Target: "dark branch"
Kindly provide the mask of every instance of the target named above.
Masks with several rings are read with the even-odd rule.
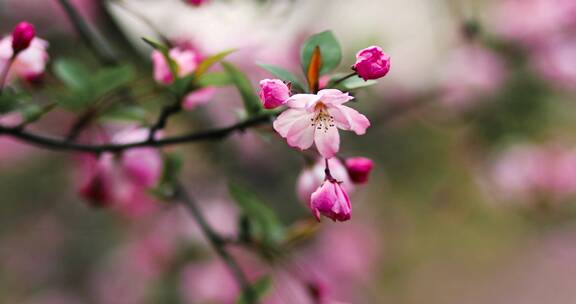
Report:
[[[243,131],[248,128],[254,127],[265,123],[269,123],[274,114],[263,114],[223,128],[204,131],[150,141],[148,140],[125,144],[105,144],[99,145],[75,143],[62,139],[44,136],[29,132],[19,127],[10,127],[0,126],[0,135],[4,134],[26,143],[51,150],[68,151],[86,152],[98,154],[105,152],[120,152],[128,149],[142,147],[162,147],[172,145],[182,144],[199,141],[219,140],[228,136],[237,131]]]

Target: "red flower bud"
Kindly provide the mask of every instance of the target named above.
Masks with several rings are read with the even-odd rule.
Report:
[[[35,36],[35,29],[33,25],[27,22],[20,22],[14,29],[12,33],[12,47],[14,56],[20,52],[28,48]]]

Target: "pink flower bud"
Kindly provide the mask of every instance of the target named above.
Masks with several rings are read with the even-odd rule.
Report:
[[[320,214],[321,214],[335,221],[345,221],[351,219],[351,204],[347,194],[340,184],[340,183],[334,180],[325,180],[323,184],[311,195],[310,207],[318,221],[320,220]]]
[[[354,157],[346,159],[346,168],[351,180],[356,184],[362,184],[367,182],[368,178],[373,167],[373,162],[371,159],[364,157]]]
[[[383,77],[389,72],[390,68],[390,57],[384,53],[380,47],[376,46],[372,46],[359,51],[356,55],[356,62],[352,68],[357,72],[359,76],[365,80],[377,79]]]
[[[319,158],[313,165],[304,169],[300,174],[297,180],[296,187],[296,193],[300,201],[309,206],[311,195],[317,188],[321,186],[325,178],[325,161],[323,158]],[[354,190],[354,186],[348,174],[346,167],[342,164],[338,158],[332,158],[328,160],[332,177],[341,182],[341,184],[347,193],[352,193]]]
[[[197,67],[201,59],[200,55],[194,50],[177,47],[169,50],[169,57],[177,64],[177,76],[182,77],[186,76],[193,72]],[[170,85],[174,80],[169,65],[164,56],[160,51],[154,50],[151,56],[154,68],[154,78],[159,84]]]
[[[194,6],[199,6],[204,4],[209,1],[207,0],[186,0],[186,3]]]
[[[107,207],[111,205],[116,198],[115,186],[117,179],[116,177],[117,173],[114,167],[114,156],[111,154],[105,154],[98,158],[91,155],[81,155],[80,158],[82,169],[82,174],[78,190],[81,196],[89,202],[92,207]]]
[[[276,79],[265,79],[260,81],[260,90],[259,95],[261,100],[263,104],[266,109],[272,109],[283,105],[290,96],[290,90],[286,84],[282,80]]]
[[[20,52],[28,48],[35,36],[35,29],[33,25],[27,22],[20,22],[14,29],[12,33],[12,47],[14,56]]]

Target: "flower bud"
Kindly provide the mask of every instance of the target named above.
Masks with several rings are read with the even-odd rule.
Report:
[[[351,180],[356,184],[361,184],[366,183],[373,167],[373,162],[371,159],[364,157],[355,157],[351,158],[347,158],[345,162],[348,173]]]
[[[79,158],[82,169],[82,175],[78,191],[82,197],[88,201],[92,207],[106,207],[112,204],[116,197],[115,185],[117,180],[114,165],[113,155],[109,154],[104,154],[99,159],[91,155],[83,155]]]
[[[14,29],[12,33],[12,42],[13,56],[24,50],[28,48],[35,36],[35,29],[33,25],[27,22],[20,22]]]
[[[351,204],[348,196],[344,189],[341,187],[340,183],[332,179],[328,179],[311,195],[310,208],[313,212],[317,220],[320,221],[320,214],[321,214],[335,221],[345,221],[351,219]]]
[[[389,72],[390,68],[390,57],[384,53],[380,47],[376,46],[372,46],[359,51],[356,55],[356,61],[353,68],[362,79],[367,80],[376,79],[380,78],[384,76]]]
[[[177,76],[182,77],[187,76],[195,70],[201,60],[200,55],[192,49],[176,47],[169,50],[169,57],[177,64]],[[174,76],[166,59],[160,51],[154,50],[151,56],[154,69],[154,78],[159,84],[168,85],[174,81]]]
[[[265,79],[260,82],[260,90],[259,95],[261,100],[263,104],[266,109],[272,109],[283,105],[290,96],[290,90],[286,84],[282,81],[278,79]]]
[[[195,6],[199,6],[204,4],[209,1],[207,0],[186,0],[185,2],[188,4]]]

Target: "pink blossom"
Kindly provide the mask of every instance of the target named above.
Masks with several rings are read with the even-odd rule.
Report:
[[[331,158],[338,152],[340,143],[338,128],[345,130],[351,130],[360,135],[364,134],[370,125],[369,121],[366,117],[355,110],[343,105],[345,103],[354,98],[348,94],[335,89],[324,89],[315,94],[297,94],[290,97],[285,104],[290,108],[281,114],[273,123],[274,128],[282,137],[286,138],[289,145],[303,150],[311,147],[314,142],[320,154],[326,158]]]
[[[311,195],[317,188],[321,186],[325,179],[325,161],[323,158],[319,158],[313,165],[304,169],[300,174],[297,180],[296,187],[296,192],[300,201],[309,205]],[[338,158],[330,158],[328,161],[332,177],[340,182],[345,191],[350,194],[354,191],[354,186],[345,167]]]
[[[93,155],[84,154],[79,157],[79,191],[81,195],[95,206],[107,207],[112,206],[123,214],[130,216],[138,216],[147,214],[153,210],[155,205],[152,199],[148,197],[146,191],[157,184],[162,173],[163,163],[162,156],[155,148],[136,148],[126,151],[118,157],[110,153],[105,153],[97,157]],[[119,132],[111,139],[115,143],[130,143],[142,141],[148,137],[148,130],[144,128],[134,128]]]
[[[361,184],[366,183],[371,172],[373,168],[373,162],[371,159],[364,157],[355,157],[346,159],[346,168],[350,177],[353,182],[357,184]]]
[[[115,166],[112,154],[106,154],[99,158],[92,155],[85,154],[80,156],[79,156],[81,175],[81,177],[78,190],[81,196],[89,202],[93,207],[105,207],[111,204],[115,199],[115,188],[117,185],[118,173]]]
[[[234,303],[239,294],[239,290],[237,284],[226,265],[218,260],[202,263],[198,263],[187,265],[183,272],[182,288],[184,297],[187,303]]]
[[[544,198],[556,201],[576,195],[576,151],[559,146],[545,146],[541,147],[525,146],[518,146],[505,151],[495,162],[492,168],[491,180],[493,180],[498,190],[509,199],[532,200],[536,198]]]
[[[561,86],[569,89],[576,90],[576,60],[573,59],[576,57],[576,38],[557,38],[555,39],[551,39],[533,52],[534,61],[539,72],[553,84]]]
[[[441,86],[443,93],[442,100],[445,105],[461,109],[467,108],[473,105],[483,97],[493,94],[501,87],[505,79],[505,68],[503,60],[491,51],[481,46],[475,45],[468,45],[455,49],[444,66],[441,75]]]
[[[359,51],[356,55],[356,61],[354,65],[353,64],[353,69],[357,72],[359,76],[365,80],[377,79],[385,76],[389,72],[390,68],[390,57],[384,53],[380,47],[376,46],[372,46]]]
[[[569,31],[576,23],[576,3],[572,0],[503,0],[496,2],[495,11],[496,21],[495,19],[496,30],[506,37],[530,46],[535,46],[546,40],[551,36],[565,31]]]
[[[20,22],[14,29],[12,33],[12,48],[15,55],[22,51],[28,48],[35,36],[35,29],[33,25],[27,22]]]
[[[290,90],[286,84],[282,80],[278,79],[265,79],[260,81],[260,90],[259,95],[261,100],[263,104],[266,109],[272,109],[280,106],[284,104],[290,96]]]
[[[180,78],[193,72],[197,67],[200,61],[200,57],[199,54],[191,49],[187,49],[176,47],[169,50],[169,57],[177,64],[177,74]],[[154,50],[151,55],[154,68],[154,78],[158,83],[166,85],[171,84],[174,80],[174,79],[167,61],[164,56],[160,51]]]
[[[33,38],[28,48],[18,53],[13,62],[10,68],[8,79],[10,82],[15,76],[26,80],[35,80],[43,74],[49,58],[47,51],[48,46],[48,42],[39,38]],[[0,40],[0,70],[3,70],[14,53],[12,47],[12,37],[8,36]]]
[[[210,101],[213,97],[215,93],[216,89],[212,87],[207,87],[192,92],[185,96],[182,104],[184,109],[189,110],[194,110],[197,106],[202,105]]]
[[[345,221],[351,219],[351,209],[352,207],[348,196],[346,192],[340,184],[340,183],[334,180],[328,179],[311,195],[310,204],[310,208],[313,212],[317,220],[320,220],[320,214],[330,218],[335,221]]]

